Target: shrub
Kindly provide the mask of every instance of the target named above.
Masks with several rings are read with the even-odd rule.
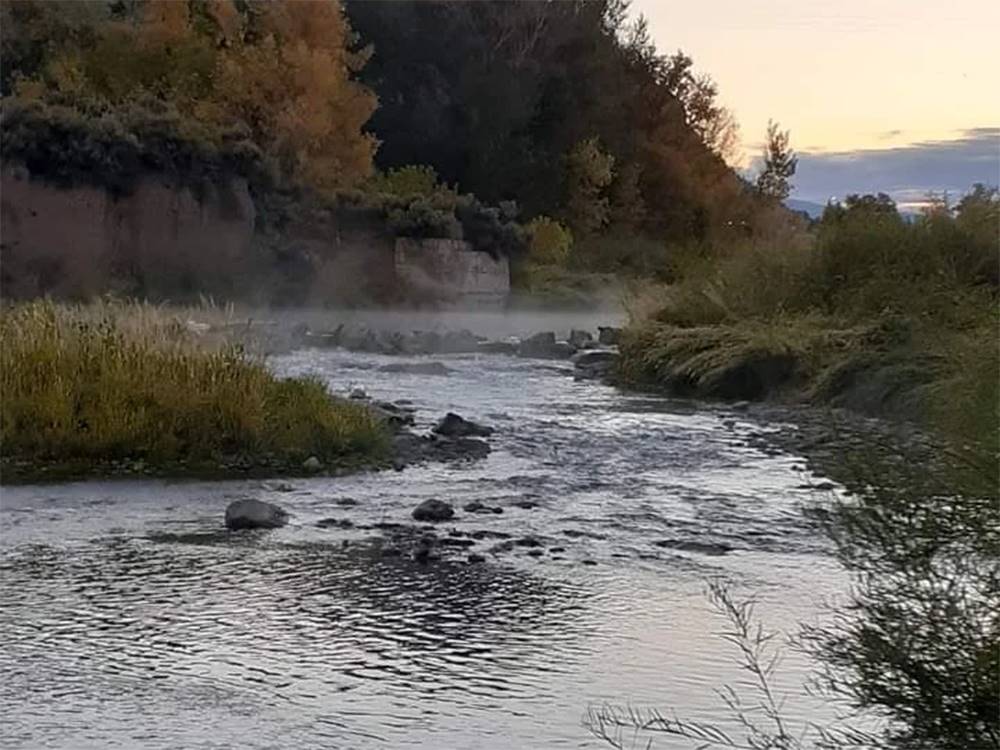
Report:
[[[384,173],[378,173],[370,181],[366,189],[374,193],[382,193],[402,198],[429,197],[433,195],[448,195],[454,197],[454,193],[446,186],[439,184],[437,173],[432,167],[425,165],[409,165],[395,169],[391,169]]]
[[[526,229],[530,238],[529,259],[532,263],[552,265],[564,265],[568,259],[573,241],[571,232],[557,221],[545,216],[535,217],[527,226]]]
[[[261,184],[271,183],[271,169],[259,150],[238,128],[227,130],[213,129],[182,117],[167,105],[153,103],[123,106],[111,111],[98,110],[90,112],[63,105],[5,100],[0,118],[3,136],[0,152],[5,163],[23,163],[34,176],[62,185],[90,184],[106,188],[113,193],[128,193],[142,174],[152,171],[170,174],[186,184],[198,185],[204,181],[239,175]]]

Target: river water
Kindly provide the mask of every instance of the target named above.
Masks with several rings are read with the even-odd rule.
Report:
[[[726,624],[705,601],[706,581],[726,577],[738,596],[755,595],[762,622],[786,635],[822,616],[823,605],[843,592],[847,580],[799,509],[822,497],[800,457],[755,448],[752,435],[792,426],[760,423],[724,407],[627,394],[595,382],[574,382],[567,364],[484,355],[434,357],[453,370],[448,377],[379,372],[391,357],[306,349],[272,361],[280,373],[318,375],[339,393],[360,385],[374,398],[412,400],[423,428],[449,409],[496,427],[491,456],[477,463],[427,466],[338,478],[219,482],[116,481],[2,488],[0,573],[0,737],[3,748],[605,748],[581,723],[589,706],[607,702],[659,708],[689,719],[734,726],[715,689],[729,683],[753,702],[734,649],[718,636]],[[497,537],[482,538],[471,551],[486,554],[487,563],[469,564],[463,550],[426,565],[378,554],[373,523],[408,523],[412,507],[432,496],[461,506],[473,499],[504,508],[503,514],[459,514],[441,529],[538,538],[543,546],[492,552]],[[227,534],[221,526],[225,504],[243,496],[277,502],[293,514],[291,525],[277,531]],[[792,721],[824,721],[829,711],[801,690],[811,666],[803,655],[787,650],[774,679]],[[347,518],[353,528],[317,528],[318,519]],[[652,747],[693,747],[661,737]]]

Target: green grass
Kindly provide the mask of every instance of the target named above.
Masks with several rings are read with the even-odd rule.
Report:
[[[35,301],[0,312],[0,352],[3,360],[0,375],[0,448],[6,477],[71,466],[69,473],[104,474],[113,463],[140,461],[156,473],[226,473],[227,467],[277,474],[298,470],[305,459],[314,455],[327,467],[376,459],[386,450],[386,436],[380,422],[367,408],[330,396],[321,382],[308,379],[278,379],[257,358],[223,340],[192,334],[181,318],[161,308],[131,303],[106,303],[77,307]]]

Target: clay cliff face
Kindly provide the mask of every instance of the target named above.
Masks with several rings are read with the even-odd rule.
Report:
[[[116,195],[101,187],[88,185],[65,188],[32,177],[24,167],[7,165],[0,172],[0,294],[9,300],[46,296],[82,300],[106,293],[183,303],[207,294],[221,300],[292,306],[341,306],[392,305],[498,307],[505,303],[509,290],[509,267],[506,258],[495,259],[460,240],[394,238],[378,217],[334,211],[306,212],[267,231],[257,228],[257,211],[246,180],[238,176],[193,188],[156,173],[142,177],[127,195]]]
[[[58,297],[83,298],[110,290],[143,295],[154,289],[196,290],[238,285],[239,261],[248,257],[254,232],[256,213],[245,179],[233,177],[220,184],[207,184],[196,193],[192,188],[172,183],[169,178],[153,175],[142,178],[127,196],[115,196],[100,187],[86,186],[60,188],[32,178],[23,167],[9,166],[0,171],[0,237],[4,296],[27,297],[48,293]]]

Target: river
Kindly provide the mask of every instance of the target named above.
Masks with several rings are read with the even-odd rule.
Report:
[[[413,401],[422,429],[448,410],[495,427],[487,460],[331,478],[216,482],[119,481],[4,487],[0,509],[0,631],[0,732],[3,748],[601,748],[581,722],[589,706],[607,701],[675,710],[680,717],[733,726],[715,689],[730,683],[752,701],[734,649],[717,635],[726,625],[705,601],[706,581],[725,576],[739,596],[755,595],[763,623],[787,635],[823,616],[825,604],[841,595],[848,580],[799,509],[823,496],[801,457],[759,447],[755,435],[792,426],[754,421],[747,413],[711,405],[624,393],[597,382],[574,382],[568,364],[486,355],[434,357],[453,371],[447,377],[379,372],[390,356],[304,349],[271,361],[281,374],[317,374],[338,393],[360,386],[376,399]],[[474,499],[505,509],[502,514],[459,514],[442,528],[481,533],[472,551],[486,554],[487,563],[469,564],[462,549],[430,565],[377,554],[375,522],[408,523],[412,508],[427,497],[447,500],[458,508]],[[243,496],[277,502],[293,514],[291,525],[272,532],[227,534],[221,526],[225,504]],[[774,679],[779,694],[788,695],[787,714],[795,722],[827,719],[829,710],[802,692],[811,666],[805,656],[788,649]],[[541,547],[491,552],[502,535],[541,539]],[[318,519],[347,518],[352,528],[317,528]],[[664,737],[654,748],[693,747]]]

